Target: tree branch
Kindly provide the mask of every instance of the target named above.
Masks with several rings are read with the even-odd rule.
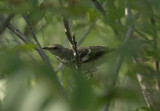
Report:
[[[111,81],[109,85],[109,89],[106,93],[106,97],[109,98],[109,96],[113,88],[114,87],[115,87],[119,72],[123,61],[125,55],[121,52],[118,56],[116,62],[114,69],[114,77]],[[124,43],[122,48],[125,48],[127,44],[130,40],[133,35],[134,31],[134,27],[131,23],[128,27],[128,29]],[[111,100],[109,99],[105,105],[103,111],[109,111],[109,105]],[[131,18],[131,13],[128,13],[129,18]],[[129,8],[128,10],[130,10]],[[127,20],[128,22],[128,19]]]
[[[7,17],[7,18],[2,24],[0,28],[0,35],[1,35],[9,24],[10,21],[14,15],[12,14]]]
[[[90,32],[93,27],[94,27],[97,20],[95,20],[91,25],[88,30],[84,33],[80,40],[79,40],[77,45],[79,46],[85,39]]]
[[[43,60],[44,62],[45,60],[46,65],[49,66],[50,70],[52,71],[53,75],[50,75],[51,77],[54,81],[57,86],[58,89],[64,98],[67,98],[66,94],[63,88],[58,79],[58,77],[57,77],[55,72],[51,65],[51,64],[48,57],[46,55],[42,49],[39,43],[39,45],[35,44],[37,45],[37,48],[36,49],[41,56]],[[15,34],[18,36],[16,37],[18,37],[26,43],[33,44],[33,42],[31,41],[21,32],[11,24],[10,23],[7,27]],[[2,14],[0,14],[0,20],[3,22],[6,20]],[[37,42],[36,43],[39,41],[37,39]],[[28,23],[30,22],[26,22]],[[29,25],[31,24],[27,24]],[[33,31],[32,33],[34,33]]]
[[[158,102],[159,100],[159,96],[158,97],[159,94],[158,92],[158,95],[152,95],[157,93],[153,93],[154,91],[154,89],[153,89],[151,84],[147,78],[146,78],[141,74],[137,72],[137,75],[136,73],[138,81],[141,88],[141,89],[144,99],[145,100],[148,107],[149,108],[154,109],[154,111],[159,111],[160,107]],[[133,63],[137,64],[141,64],[140,63],[133,55],[132,60],[133,58]],[[154,98],[155,97],[157,98]],[[155,100],[156,99],[158,100]]]
[[[77,47],[77,43],[75,39],[75,33],[73,36],[73,45],[74,43],[73,48],[74,54],[76,61],[75,59],[76,65],[76,69],[79,69],[81,64],[80,65],[80,60],[79,53]]]
[[[31,41],[21,32],[11,24],[9,23],[7,27],[14,33],[23,41],[26,43],[34,44],[33,43],[32,41]],[[3,22],[7,21],[6,20],[2,14],[0,14],[0,20]]]
[[[152,14],[152,18],[150,20],[153,26],[152,30],[153,32],[153,36],[154,48],[157,52],[158,50],[157,40],[158,36],[157,31],[157,27],[156,22],[153,15]],[[157,58],[155,56],[154,60],[155,70],[158,72],[160,72],[159,62]],[[159,84],[160,81],[157,79],[155,79],[156,85],[156,89],[159,90],[160,90],[160,82]]]
[[[59,89],[60,93],[65,97],[66,100],[67,98],[67,96],[63,87],[59,81],[57,76],[54,70],[48,57],[43,50],[38,40],[37,39],[36,35],[35,34],[29,21],[27,16],[24,16],[24,18],[28,26],[28,28],[31,33],[37,47],[37,51],[38,51],[43,60],[53,73],[53,78],[56,84]]]
[[[79,46],[85,39],[90,32],[91,30],[95,25],[97,21],[97,18],[90,26],[88,30],[84,33],[80,40],[79,40],[77,45]],[[99,4],[103,11],[102,12],[104,11],[103,7],[105,7],[107,3],[106,1],[102,4],[102,8],[101,5],[98,3]],[[105,14],[105,13],[104,12],[104,14]]]
[[[80,62],[79,53],[77,49],[77,43],[75,39],[75,35],[72,36],[70,31],[69,24],[68,20],[63,16],[63,21],[65,29],[65,33],[67,38],[68,39],[72,50],[73,50],[73,54],[75,59],[76,69],[80,70],[80,65],[81,67]]]
[[[70,45],[73,45],[72,36],[70,31],[69,24],[68,20],[64,17],[63,18],[63,22],[64,24],[66,37],[68,38]]]
[[[118,76],[121,66],[123,62],[124,56],[126,56],[122,53],[120,53],[117,58],[114,70],[114,77],[111,81],[109,85],[109,88],[107,89],[109,89],[106,93],[106,97],[109,98],[109,96],[113,88],[114,87],[115,87]],[[134,30],[134,26],[132,25],[130,25],[127,32],[126,38],[124,42],[123,48],[125,48],[126,45],[133,35]],[[109,111],[109,108],[110,100],[108,101],[107,102],[104,107],[103,111]]]
[[[92,1],[101,14],[105,17],[103,18],[106,18],[106,16],[105,12],[103,8],[97,0],[92,0]]]

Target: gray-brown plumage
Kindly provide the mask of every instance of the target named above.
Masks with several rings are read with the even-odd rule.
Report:
[[[93,77],[93,72],[95,72],[96,71],[98,66],[105,60],[101,59],[101,57],[106,53],[113,51],[114,50],[107,47],[103,46],[91,46],[87,47],[80,47],[76,48],[78,49],[79,56],[80,58],[81,68],[81,69],[84,73],[84,71],[90,74],[90,75],[89,79]],[[42,48],[46,50],[47,50],[53,54],[58,60],[64,64],[69,64],[66,66],[72,66],[75,62],[75,60],[72,49],[67,48],[63,47],[62,46],[58,44],[55,44],[53,45]]]
[[[111,51],[114,50],[104,46],[90,46],[88,47],[80,47],[76,48],[78,49],[79,56],[80,58],[80,62],[83,63],[84,63],[96,60],[97,59],[106,53]],[[65,64],[74,63],[75,61],[75,60],[72,49],[67,48],[63,47],[62,46],[58,44],[55,44],[53,45],[42,48],[46,50],[47,50],[53,54],[58,60]]]

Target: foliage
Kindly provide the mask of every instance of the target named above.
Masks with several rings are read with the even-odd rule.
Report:
[[[160,102],[159,88],[160,76],[159,62],[160,58],[159,40],[160,18],[160,0],[1,0],[0,3],[0,110],[5,111],[103,111],[107,111],[109,105],[109,111],[158,111]],[[92,46],[106,46],[115,49],[115,51],[108,53],[99,61],[102,65],[98,66],[93,78],[87,80],[89,73],[85,74],[65,65],[58,70],[57,69],[60,63],[55,57],[47,51],[43,52],[42,48],[37,43],[36,38],[41,46],[47,46],[53,44],[60,44],[66,47],[70,48],[69,42],[65,34],[64,22],[63,19],[67,19],[71,33],[75,35],[76,40],[79,46],[83,47]],[[33,30],[28,29],[29,25],[24,17],[27,17]],[[99,63],[89,63],[88,66],[94,67],[94,65]],[[37,37],[32,37],[34,32]],[[20,31],[22,35],[16,35]],[[22,36],[26,38],[25,40],[21,38]],[[48,62],[47,56],[50,58]]]

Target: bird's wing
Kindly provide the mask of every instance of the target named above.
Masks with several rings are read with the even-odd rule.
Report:
[[[88,56],[90,52],[90,50],[86,47],[78,47],[79,57],[80,55],[80,61],[83,62],[89,59]]]
[[[80,54],[80,58],[81,62],[86,62],[97,59],[99,57],[100,57],[111,50],[112,49],[107,48],[109,47],[99,46],[89,46],[91,47],[83,48],[78,48],[79,54]]]

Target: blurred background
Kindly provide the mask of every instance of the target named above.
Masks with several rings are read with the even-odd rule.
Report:
[[[160,10],[160,0],[0,0],[0,111],[118,111],[159,111],[160,97],[159,83],[160,77],[159,68],[160,52],[159,48]],[[105,46],[116,50],[110,53],[105,54],[103,58],[94,75],[90,80],[87,80],[90,74],[83,74],[79,73],[73,69],[64,65],[58,69],[60,62],[50,53],[46,51],[45,52],[49,59],[54,70],[52,70],[46,65],[35,47],[36,43],[32,36],[32,33],[28,30],[28,26],[23,16],[28,14],[28,19],[39,42],[42,47],[54,44],[60,44],[65,47],[70,48],[68,40],[65,34],[65,30],[62,18],[65,17],[68,21],[71,34],[74,34],[79,47],[98,46]],[[32,41],[27,43],[20,37],[26,37],[26,39]],[[65,92],[63,92],[63,87]]]

